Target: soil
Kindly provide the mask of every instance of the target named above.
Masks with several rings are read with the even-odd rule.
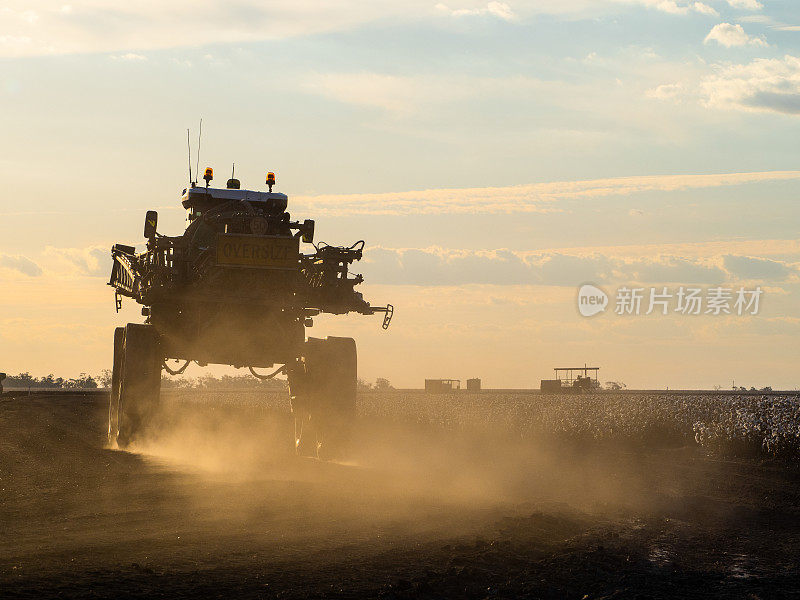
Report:
[[[107,398],[63,394],[0,399],[0,598],[86,597],[441,598],[800,598],[800,472],[786,463],[714,457],[695,446],[666,448],[548,447],[503,438],[501,431],[467,435],[419,430],[413,423],[360,422],[352,463],[300,460],[280,450],[288,417],[279,410],[257,410],[247,405],[216,407],[177,403],[169,407],[160,432],[132,451],[111,450],[106,443]]]

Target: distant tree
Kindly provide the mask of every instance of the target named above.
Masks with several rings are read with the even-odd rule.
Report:
[[[161,383],[162,388],[175,389],[188,389],[194,387],[194,382],[192,379],[180,376],[174,377],[170,377],[163,373]]]
[[[97,378],[97,380],[102,387],[107,388],[111,388],[112,378],[112,371],[109,369],[104,369],[101,373]]]
[[[24,372],[17,375],[12,375],[8,376],[5,382],[5,387],[29,388],[35,386],[35,378],[31,376],[28,372]]]
[[[357,378],[357,390],[360,391],[368,391],[372,389],[372,384],[361,378]]]
[[[384,378],[377,378],[373,388],[376,390],[380,390],[382,391],[394,389],[388,379]]]
[[[61,387],[68,389],[94,389],[98,387],[94,378],[82,372],[79,377],[70,379],[63,382]]]
[[[165,373],[162,377],[162,387],[174,389],[221,389],[225,390],[238,389],[262,389],[277,390],[286,389],[288,385],[287,380],[277,378],[266,380],[261,380],[251,375],[224,375],[217,377],[211,374],[205,374],[197,378],[175,377],[168,377]]]
[[[610,381],[605,383],[605,390],[616,391],[626,389],[626,384],[622,382]]]
[[[62,377],[55,378],[52,373],[44,377],[35,380],[36,386],[34,387],[38,387],[52,389],[63,388],[64,381]]]

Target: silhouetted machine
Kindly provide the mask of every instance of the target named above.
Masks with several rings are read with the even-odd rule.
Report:
[[[384,313],[383,328],[389,327],[394,307],[372,307],[355,288],[364,277],[349,274],[349,266],[362,258],[363,240],[348,247],[313,245],[314,220],[292,221],[287,209],[288,196],[273,191],[274,173],[267,174],[268,192],[242,190],[238,179],[229,179],[225,189],[209,187],[214,171],[205,169],[205,188],[194,183],[183,192],[182,205],[188,212],[188,226],[183,234],[173,237],[157,233],[157,212],[148,210],[145,221],[146,252],[136,253],[134,247],[118,244],[112,247],[113,265],[109,284],[115,288],[118,311],[124,295],[143,305],[144,324],[131,324],[115,329],[113,375],[108,428],[110,439],[124,448],[140,435],[157,412],[162,366],[173,374],[182,373],[191,361],[248,367],[256,377],[269,378],[284,372],[289,382],[291,405],[295,421],[295,447],[300,454],[332,456],[341,452],[346,443],[355,413],[357,347],[350,337],[305,338],[305,329],[319,313]],[[187,362],[178,370],[170,370],[165,359],[181,359]],[[268,375],[259,375],[254,369],[278,365],[283,366]],[[314,249],[308,253],[301,252],[301,241]]]

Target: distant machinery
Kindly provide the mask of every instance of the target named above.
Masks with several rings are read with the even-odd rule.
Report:
[[[450,379],[425,379],[425,391],[431,393],[445,393],[460,390],[461,387],[460,380]]]
[[[581,367],[555,368],[555,379],[551,380],[541,380],[540,389],[541,393],[579,393],[592,391],[600,388],[598,377],[599,367],[589,367],[585,365]]]
[[[466,383],[466,387],[467,391],[481,391],[481,378],[470,378],[472,379],[467,379]]]

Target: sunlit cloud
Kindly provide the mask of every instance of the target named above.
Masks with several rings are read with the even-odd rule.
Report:
[[[747,64],[737,64],[721,67],[716,74],[708,77],[702,82],[700,92],[706,107],[732,109],[748,111],[765,111],[796,115],[800,113],[800,58],[786,54],[782,59],[757,59]]]
[[[475,284],[512,285],[575,286],[587,281],[599,283],[686,284],[709,285],[741,281],[777,282],[796,281],[800,272],[796,263],[754,256],[727,254],[704,256],[693,254],[690,247],[684,254],[673,254],[656,250],[636,256],[615,253],[615,249],[588,249],[578,252],[571,250],[552,250],[540,252],[525,252],[502,249],[481,251],[450,249],[435,247],[398,249],[377,247],[370,249],[363,268],[368,280],[381,284],[436,286]]]
[[[785,262],[758,257],[748,256],[725,255],[723,258],[724,269],[731,274],[740,278],[750,280],[777,281],[784,280],[791,275],[797,273],[797,269]]]
[[[495,0],[480,4],[471,2],[455,4],[452,8],[437,8],[436,3],[416,0],[401,3],[388,0],[279,0],[267,3],[256,0],[241,0],[234,3],[221,0],[172,0],[166,3],[155,0],[73,0],[68,5],[59,0],[39,0],[35,11],[31,10],[29,0],[6,0],[0,23],[0,56],[27,56],[76,53],[120,53],[215,44],[240,44],[252,41],[282,39],[350,29],[367,23],[390,20],[400,22],[425,18],[438,19],[444,10],[455,16],[479,15],[507,21],[516,19],[516,11],[507,3]],[[526,15],[547,14],[593,14],[615,3],[611,0],[525,0],[518,3]]]
[[[128,53],[120,55],[112,55],[110,58],[113,60],[131,61],[133,62],[146,61],[147,57],[143,55],[134,53]]]
[[[726,0],[731,7],[741,9],[754,11],[763,8],[763,4],[757,0]]]
[[[507,3],[495,1],[490,1],[486,6],[475,8],[464,8],[452,9],[442,3],[436,5],[437,9],[457,17],[470,16],[493,16],[507,21],[511,21],[515,20],[516,16]]]
[[[48,267],[54,272],[61,275],[96,276],[108,277],[111,270],[111,264],[110,245],[94,245],[82,248],[59,248],[47,246],[43,252],[43,256],[49,261]]]
[[[727,48],[738,46],[744,46],[748,45],[764,47],[768,45],[763,39],[751,36],[746,33],[740,24],[721,23],[714,26],[704,40],[705,45],[713,41]]]
[[[540,213],[560,211],[559,200],[591,200],[614,196],[625,196],[636,193],[658,191],[666,192],[670,191],[722,187],[769,181],[800,179],[800,171],[774,171],[768,172],[693,175],[639,176],[594,180],[541,183],[515,186],[460,189],[438,189],[391,193],[305,196],[296,196],[292,202],[302,209],[322,214],[341,215],[365,214],[374,215],[432,214]]]
[[[632,3],[642,5],[661,12],[673,15],[687,15],[692,13],[696,13],[711,16],[717,16],[720,14],[714,8],[705,3],[697,1],[671,0],[616,0],[625,3]]]

